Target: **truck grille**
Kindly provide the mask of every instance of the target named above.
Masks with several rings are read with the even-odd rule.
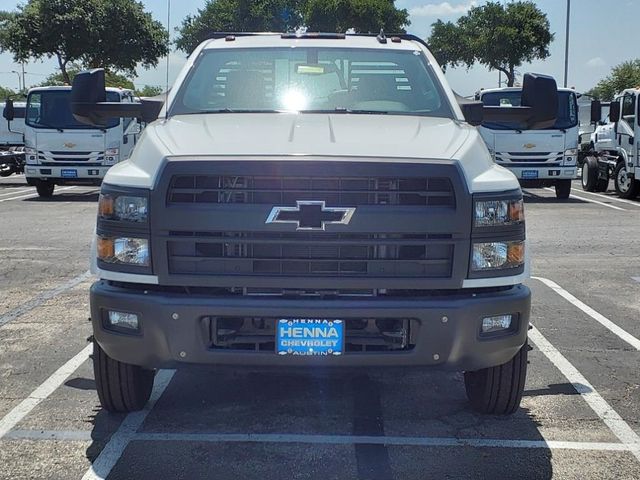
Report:
[[[351,276],[355,275],[402,276],[433,278],[450,277],[454,248],[449,235],[389,234],[278,233],[245,232],[169,232],[168,253],[169,273],[188,275],[234,274],[269,275],[310,275]]]
[[[441,177],[415,177],[411,178],[397,177],[318,177],[296,176],[275,177],[265,176],[199,175],[174,175],[171,181],[168,196],[168,204],[217,204],[221,203],[244,204],[288,204],[295,205],[296,201],[312,200],[323,201],[333,206],[386,205],[399,205],[455,207],[455,196],[450,179]]]
[[[459,288],[468,273],[472,210],[472,199],[460,168],[455,161],[407,162],[315,160],[310,158],[281,160],[194,160],[170,158],[166,160],[150,199],[151,219],[151,247],[153,270],[160,284],[193,288],[207,287],[230,288],[248,292],[317,292],[338,291],[376,292],[389,289],[440,290]],[[322,228],[306,230],[294,221],[270,222],[275,207],[295,207],[305,201],[324,203],[328,211],[333,207],[352,208],[348,222],[322,224]]]

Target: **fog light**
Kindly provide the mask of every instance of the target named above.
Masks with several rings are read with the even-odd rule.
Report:
[[[483,318],[482,322],[481,333],[484,334],[490,334],[494,333],[503,332],[511,329],[512,325],[513,316],[509,314],[510,315],[502,315],[487,317]]]
[[[139,329],[138,315],[133,313],[120,312],[116,311],[108,311],[107,323],[108,323],[107,327],[115,330],[138,331]]]

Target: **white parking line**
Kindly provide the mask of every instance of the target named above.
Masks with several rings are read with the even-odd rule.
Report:
[[[82,274],[77,276],[66,282],[52,289],[43,292],[24,303],[0,316],[0,327],[9,322],[32,310],[52,298],[73,288],[81,283],[91,277],[91,271],[87,271]]]
[[[176,370],[160,370],[156,375],[153,389],[150,400],[144,410],[128,414],[123,421],[118,429],[112,436],[92,465],[86,472],[81,480],[90,480],[105,479],[121,457],[128,444],[133,440],[137,431],[143,423],[147,416],[167,387],[173,376]]]
[[[23,190],[4,192],[6,193],[0,193],[0,197],[3,196],[15,195],[29,191],[35,191],[34,187],[30,187],[32,188],[23,189]]]
[[[0,203],[8,201],[17,200],[36,196],[39,194],[37,192],[18,196],[15,197],[7,198],[0,199]],[[74,189],[77,187],[73,186],[70,186],[68,187],[63,187],[56,190],[57,192]]]
[[[56,389],[60,387],[63,383],[82,363],[88,359],[92,351],[93,344],[89,344],[81,351],[57,370],[38,387],[25,399],[15,407],[0,420],[0,439],[16,425],[38,405],[53,393]]]
[[[629,447],[629,451],[640,461],[640,437],[605,400],[588,381],[534,326],[529,332],[529,338],[536,346],[561,372],[591,408],[621,442]]]
[[[618,207],[614,205],[607,204],[599,201],[587,198],[582,197],[572,194],[569,197],[581,200],[586,202],[600,205],[609,208],[620,211],[628,211],[628,210]],[[550,188],[545,188],[545,190],[551,191],[553,192],[556,191]]]
[[[620,327],[603,315],[593,309],[564,289],[555,282],[546,278],[533,276],[532,278],[540,281],[557,293],[559,295],[581,310],[609,330],[634,348],[640,351],[640,340],[629,333]]]
[[[640,203],[631,201],[626,199],[622,199],[620,198],[593,192],[582,191],[581,194],[586,194],[596,196],[610,200],[631,205],[638,207],[640,207]]]

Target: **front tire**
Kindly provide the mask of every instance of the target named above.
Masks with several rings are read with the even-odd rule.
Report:
[[[519,408],[523,393],[526,379],[527,365],[528,344],[525,344],[512,359],[502,365],[464,373],[464,379],[467,396],[473,408],[480,413],[500,415],[510,415],[516,412]]]
[[[155,372],[141,367],[117,361],[108,356],[94,340],[93,366],[98,396],[102,407],[109,412],[120,413],[127,413],[143,409],[150,397],[154,380]]]
[[[52,198],[55,187],[55,184],[47,181],[43,181],[36,184],[36,189],[39,197],[44,198]]]
[[[559,199],[567,199],[570,197],[571,187],[571,180],[558,180],[555,185],[556,197]]]
[[[624,162],[619,162],[614,169],[614,178],[615,190],[620,197],[626,199],[634,199],[640,192],[640,181],[632,178],[629,178],[626,167]]]

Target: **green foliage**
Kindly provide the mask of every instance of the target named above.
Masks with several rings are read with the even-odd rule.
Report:
[[[604,101],[611,101],[615,95],[628,88],[637,88],[640,84],[640,59],[636,59],[621,63],[613,68],[611,74],[601,81],[592,89],[585,93],[597,99]]]
[[[410,25],[407,9],[396,9],[393,0],[308,0],[304,7],[304,23],[310,31],[339,32],[345,32],[351,28],[360,33],[377,33],[382,29],[390,33],[405,33],[404,27]]]
[[[5,99],[11,97],[9,98],[16,99],[17,97],[17,92],[9,88],[7,88],[0,86],[0,101],[4,101]]]
[[[409,23],[407,10],[396,8],[393,0],[208,0],[205,5],[196,15],[187,17],[178,29],[179,35],[176,44],[179,49],[190,53],[203,41],[210,37],[213,32],[271,31],[280,32],[293,31],[304,25],[309,31],[344,32],[352,27],[358,32],[378,32],[382,27],[388,32],[401,32]]]
[[[142,97],[152,97],[157,96],[162,94],[164,90],[162,87],[154,85],[146,85],[140,89],[136,89],[135,92],[136,95]]]
[[[8,36],[8,28],[9,22],[13,19],[14,15],[13,13],[4,11],[0,11],[0,52],[4,51],[6,48],[5,46],[7,42]]]
[[[85,67],[103,67],[135,76],[135,67],[139,63],[146,67],[158,65],[158,58],[168,54],[168,36],[161,23],[152,19],[151,13],[145,12],[143,4],[134,0],[29,0],[26,4],[18,6],[18,10],[13,17],[5,21],[6,31],[0,38],[3,48],[12,52],[17,63],[31,58],[56,57],[64,80],[68,83],[67,65],[77,63]]]
[[[57,72],[50,75],[38,86],[57,86],[70,85],[76,74],[82,70],[81,66],[77,64],[73,64],[68,67],[67,74],[70,81],[66,81],[62,72]],[[105,73],[105,85],[108,87],[114,87],[134,90],[134,84],[126,76],[107,71]]]
[[[456,23],[438,21],[432,25],[432,33],[428,42],[435,56],[443,66],[464,66],[468,68],[477,63],[484,65],[490,70],[498,70],[506,73],[508,86],[513,86],[516,74],[515,69],[525,62],[530,62],[535,59],[543,59],[549,56],[549,46],[554,37],[550,30],[550,25],[546,15],[531,1],[516,1],[505,4],[490,1],[481,6],[471,8],[467,14],[458,19]]]
[[[190,53],[203,41],[210,37],[213,32],[268,31],[287,31],[295,28],[301,24],[300,0],[207,0],[205,6],[195,15],[187,16],[178,30],[180,34],[175,45],[181,50]]]

